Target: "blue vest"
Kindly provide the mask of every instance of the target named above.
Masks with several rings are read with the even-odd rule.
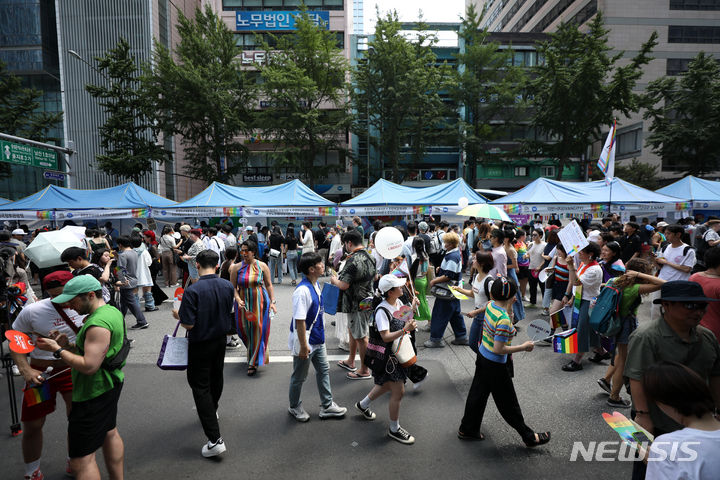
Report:
[[[324,308],[322,304],[322,297],[317,292],[314,286],[309,282],[306,277],[299,283],[297,288],[304,286],[309,290],[312,301],[306,316],[305,321],[306,330],[309,330],[311,325],[309,344],[314,345],[320,345],[325,343],[325,337],[323,316]],[[296,319],[292,319],[289,331],[293,331]],[[315,319],[317,314],[317,321]]]

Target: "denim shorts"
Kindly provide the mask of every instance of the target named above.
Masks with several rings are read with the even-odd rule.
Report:
[[[622,344],[627,345],[629,342],[629,335],[637,329],[638,325],[637,317],[633,315],[623,318],[623,324],[620,332],[616,335],[615,340],[615,344]]]

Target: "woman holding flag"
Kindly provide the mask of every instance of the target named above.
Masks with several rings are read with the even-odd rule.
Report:
[[[581,361],[585,353],[589,351],[591,347],[600,347],[599,336],[590,330],[589,321],[591,303],[599,294],[603,278],[603,271],[597,260],[601,251],[600,247],[594,242],[590,242],[587,246],[578,252],[578,258],[580,262],[580,266],[576,268],[572,256],[567,255],[567,263],[571,278],[574,278],[574,295],[570,288],[571,284],[569,282],[563,301],[564,306],[571,303],[574,305],[571,326],[576,329],[578,352],[573,360],[562,367],[563,371],[575,372],[582,369]]]

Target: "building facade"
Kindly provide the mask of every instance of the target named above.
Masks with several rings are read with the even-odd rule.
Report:
[[[611,55],[622,50],[625,64],[637,53],[642,43],[646,41],[655,30],[658,34],[658,43],[651,55],[655,58],[644,69],[644,73],[638,84],[638,90],[643,90],[649,82],[666,75],[677,75],[687,70],[689,61],[702,50],[720,60],[720,0],[467,0],[465,5],[474,4],[478,11],[487,8],[483,26],[492,32],[547,33],[555,31],[562,22],[574,22],[582,29],[598,11],[603,13],[606,26],[609,30],[608,41],[612,48]],[[664,162],[646,146],[644,140],[648,134],[649,121],[642,119],[642,111],[628,118],[618,114],[616,161],[621,162],[635,160],[659,166],[661,177],[670,178],[677,175],[682,167]],[[594,145],[593,154],[598,154],[602,144]]]

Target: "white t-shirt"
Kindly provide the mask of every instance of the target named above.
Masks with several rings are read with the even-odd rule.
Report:
[[[472,289],[474,297],[474,302],[475,308],[479,308],[487,304],[490,300],[485,292],[485,283],[487,277],[491,278],[491,279],[488,283],[488,293],[492,286],[493,281],[491,276],[489,274],[485,275],[481,274],[477,274],[472,284]]]
[[[378,308],[377,307],[375,315],[375,319],[376,327],[379,332],[390,329],[390,322],[386,313]],[[389,311],[391,315],[402,307],[403,303],[398,299],[395,306],[390,304],[385,300],[379,304],[379,307],[383,307]]]
[[[304,285],[299,285],[294,291],[292,296],[293,314],[293,319],[306,319],[307,313],[312,303],[312,297],[309,289]],[[321,291],[317,282],[313,285],[318,296],[321,296]],[[310,343],[310,352],[322,346],[322,344],[314,345]],[[319,317],[315,322],[311,328],[315,328],[316,324],[320,321]]]
[[[603,277],[603,273],[602,269],[599,265],[595,265],[587,268],[579,278],[583,286],[582,293],[582,300],[591,300],[595,298],[599,295]]]
[[[545,260],[542,256],[547,242],[539,241],[537,242],[533,242],[528,250],[528,253],[530,260],[529,268],[532,270],[537,270],[541,267]]]
[[[314,245],[314,238],[311,230],[307,229],[302,233],[302,253],[315,252]]]
[[[696,262],[695,250],[688,248],[687,254],[683,256],[683,252],[688,246],[684,243],[677,247],[667,246],[664,250],[660,250],[657,254],[657,258],[666,258],[670,263],[686,266],[693,267]],[[668,281],[679,280],[688,280],[692,272],[684,272],[667,265],[663,265],[658,274],[658,278]]]
[[[710,431],[705,431],[689,428],[685,428],[680,430],[658,436],[651,446],[647,467],[646,480],[706,480],[717,479],[720,475],[720,430]],[[692,461],[688,461],[696,454],[697,458]]]
[[[38,337],[30,332],[35,332],[47,336],[51,330],[56,330],[61,333],[65,333],[71,343],[75,343],[76,336],[74,331],[70,328],[54,308],[50,299],[44,299],[24,307],[11,327],[14,329],[27,334],[31,336],[34,343]],[[32,358],[46,360],[55,360],[53,353],[36,348],[28,355]],[[72,309],[65,308],[64,311],[72,322],[79,328],[81,328],[85,317],[80,315]]]

